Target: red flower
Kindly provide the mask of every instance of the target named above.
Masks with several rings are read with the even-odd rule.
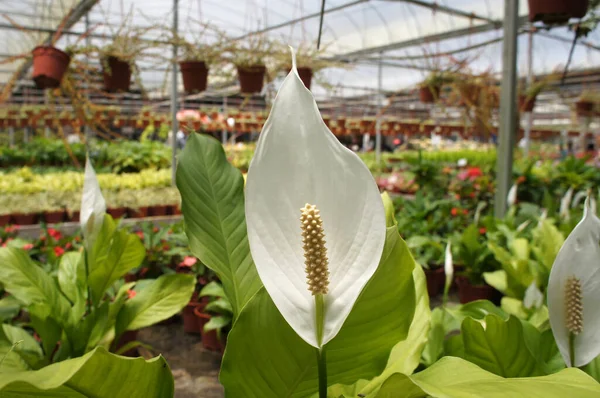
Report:
[[[62,256],[65,252],[65,251],[62,247],[56,246],[52,249],[54,250],[54,254],[58,257]]]
[[[5,227],[4,232],[7,233],[11,233],[16,231],[20,228],[19,227],[18,225],[13,225]]]
[[[136,232],[135,232],[138,237],[143,240],[144,238],[144,233],[142,231],[138,231]]]
[[[522,176],[518,177],[518,178],[516,182],[518,184],[524,183],[526,181],[526,177],[525,176]]]
[[[129,290],[127,291],[128,299],[131,299],[135,297],[137,293],[137,292],[133,290]]]
[[[54,239],[56,240],[60,240],[62,236],[62,234],[57,230],[53,228],[49,228],[47,231],[50,236]]]
[[[451,215],[453,216],[457,216],[458,214],[458,209],[454,207],[454,208],[451,209]]]
[[[467,209],[463,209],[463,214],[466,215],[468,214],[468,210]]]
[[[478,177],[484,176],[483,175],[483,173],[480,168],[477,167],[467,168],[467,176],[472,180]]]
[[[470,198],[475,198],[476,195],[475,192],[471,192],[469,195]]]
[[[31,243],[26,243],[28,244],[24,244],[22,247],[23,250],[29,250],[33,248],[35,246]]]
[[[456,200],[460,200],[461,198],[460,194],[456,193],[458,194],[455,194],[455,198]]]
[[[68,250],[72,248],[72,244],[69,242],[68,241],[65,245],[65,249]]]
[[[487,231],[485,227],[481,227],[479,230],[479,233],[483,235],[483,233],[484,235]]]
[[[154,227],[153,230],[154,234],[155,233],[159,232],[159,228],[158,227]]]
[[[190,256],[186,256],[183,260],[179,265],[179,266],[184,267],[191,267],[195,264],[197,263],[197,259],[194,257]]]

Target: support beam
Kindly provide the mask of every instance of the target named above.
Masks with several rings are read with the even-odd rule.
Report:
[[[440,4],[425,1],[417,0],[383,0],[381,1],[396,2],[401,2],[408,3],[428,8],[434,11],[439,11],[450,15],[459,16],[471,19],[484,21],[487,22],[501,22],[490,18],[460,10],[455,8],[448,7]]]
[[[85,15],[89,12],[94,5],[98,3],[99,0],[81,0],[78,4],[74,6],[68,14],[63,19],[59,25],[64,30],[68,30],[80,20]],[[18,81],[22,79],[32,65],[32,58],[28,58],[17,70],[10,81],[15,81],[16,83],[14,87],[18,88]],[[6,101],[12,94],[12,89],[7,92],[3,92],[0,99],[0,103]],[[51,32],[48,36],[41,44],[46,45],[51,44],[55,32]]]
[[[487,23],[474,26],[438,33],[398,42],[363,49],[336,55],[328,59],[335,60],[350,60],[381,52],[385,52],[397,50],[421,45],[426,43],[429,44],[441,41],[462,37],[467,35],[488,32],[502,28],[503,24],[502,21]],[[528,22],[528,16],[522,16],[517,18],[516,25],[517,28]]]
[[[321,11],[314,13],[310,14],[291,20],[287,21],[261,29],[247,33],[236,38],[233,40],[239,40],[255,35],[265,33],[270,31],[275,30],[304,21],[310,19],[318,17],[321,15]],[[360,4],[370,0],[356,0],[349,3],[344,4],[326,9],[324,10],[323,14],[325,14],[337,11]]]
[[[172,62],[171,99],[171,122],[172,144],[172,185],[175,186],[176,184],[177,149],[177,132],[179,131],[177,118],[178,104],[178,65],[177,61],[178,53],[178,46],[173,43],[172,52]],[[179,0],[173,0],[173,32],[175,38],[178,34],[178,10]]]
[[[376,126],[376,141],[375,145],[376,155],[376,166],[378,170],[380,165],[382,148],[381,124],[382,120],[381,113],[383,108],[382,97],[382,92],[383,86],[382,82],[383,76],[383,64],[380,58],[378,69],[378,80],[377,103]],[[381,53],[380,56],[384,56]]]
[[[495,217],[503,218],[507,209],[507,195],[512,183],[512,174],[513,154],[517,125],[517,111],[516,107],[517,93],[517,35],[519,23],[518,12],[518,6],[519,0],[505,0],[504,36],[503,51],[503,72],[501,85],[500,102],[499,132],[497,152],[495,208]]]

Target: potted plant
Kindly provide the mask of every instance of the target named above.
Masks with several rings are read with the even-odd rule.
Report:
[[[198,322],[202,339],[202,345],[207,350],[223,352],[225,345],[226,335],[231,326],[233,315],[233,310],[230,302],[225,295],[221,283],[214,281],[206,285],[199,293],[199,297],[203,298],[205,297],[209,298],[209,302],[203,308],[199,306],[194,309],[194,314],[199,318]]]
[[[254,35],[249,37],[245,43],[235,43],[230,50],[232,61],[237,70],[240,86],[240,92],[243,94],[253,94],[261,92],[267,71],[266,63],[269,61],[268,57],[272,54],[274,46],[272,42],[262,35]]]
[[[440,237],[433,235],[431,237],[427,236],[412,236],[406,241],[407,245],[411,250],[417,262],[423,266],[426,278],[427,288],[429,296],[434,297],[442,293],[445,281],[445,274],[442,266],[444,255],[444,249]]]
[[[442,86],[447,83],[449,83],[452,81],[451,77],[447,72],[441,71],[433,71],[419,86],[419,95],[421,103],[432,103],[436,102],[439,98]]]
[[[533,82],[525,89],[520,89],[518,97],[519,103],[519,108],[521,112],[532,112],[534,108],[537,95],[547,86],[547,82],[543,81],[536,81],[538,82]]]
[[[500,293],[492,287],[485,283],[483,276],[484,272],[493,272],[501,267],[490,250],[485,240],[485,233],[475,224],[470,224],[452,245],[456,261],[460,264],[464,266],[464,271],[457,276],[456,281],[458,288],[459,301],[464,304],[473,301],[484,299],[499,303]]]
[[[540,21],[546,24],[562,24],[567,22],[572,18],[583,18],[587,12],[588,8],[588,0],[528,0],[529,12],[529,22],[535,22]]]
[[[194,257],[189,255],[184,257],[183,260],[177,265],[176,272],[180,273],[195,274],[197,282],[196,287],[188,303],[182,310],[183,328],[185,333],[194,334],[201,334],[201,327],[199,323],[199,317],[195,314],[197,307],[202,311],[209,301],[208,297],[199,298],[199,291],[207,284],[207,280],[211,278],[209,274],[211,271],[203,264]]]
[[[342,64],[322,59],[321,55],[325,52],[325,48],[321,47],[319,51],[314,44],[306,42],[299,45],[296,49],[296,63],[298,75],[308,90],[311,88],[312,79],[315,73],[327,67],[342,66]],[[282,70],[289,74],[292,67],[289,47],[280,43],[276,44],[277,48],[273,53],[275,60],[277,70]]]
[[[578,116],[591,116],[594,109],[595,104],[598,103],[599,97],[598,93],[591,90],[584,90],[581,94],[578,100],[575,105],[576,112]]]
[[[56,204],[47,204],[44,212],[43,213],[43,219],[46,223],[51,224],[62,223],[65,219],[66,213],[65,208],[61,206]]]

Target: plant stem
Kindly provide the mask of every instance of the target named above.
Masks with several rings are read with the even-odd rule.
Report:
[[[315,297],[315,305],[316,309],[315,316],[317,340],[320,347],[322,343],[323,330],[324,322],[324,299],[322,294],[317,294]]]
[[[326,358],[325,347],[315,349],[317,350],[318,377],[319,379],[319,398],[327,398],[327,373]]]
[[[575,367],[575,358],[574,341],[576,336],[571,332],[569,332],[569,354],[571,365],[571,367]]]
[[[87,294],[88,296],[86,301],[87,303],[87,307],[88,313],[89,315],[92,311],[92,301],[91,291],[88,280],[89,278],[88,254],[87,250],[88,249],[84,247],[83,253],[84,255],[84,260],[85,272],[86,280]]]

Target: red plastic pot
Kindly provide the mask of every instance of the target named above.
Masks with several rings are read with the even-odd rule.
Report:
[[[152,216],[166,216],[167,214],[167,210],[168,206],[166,205],[160,205],[156,206],[153,206],[149,208],[149,214]]]
[[[263,86],[264,77],[266,73],[266,67],[263,65],[255,65],[246,67],[237,66],[238,75],[239,79],[241,93],[246,94],[261,93]]]
[[[206,90],[207,86],[208,69],[204,61],[184,61],[179,63],[180,68],[183,80],[184,90],[188,93],[202,92]]]
[[[419,93],[420,101],[423,103],[434,103],[438,99],[440,94],[441,88],[437,86],[423,86],[419,88]]]
[[[0,215],[0,226],[5,226],[9,224],[11,220],[11,215],[9,214],[4,214]]]
[[[47,211],[43,213],[43,217],[45,222],[49,224],[60,223],[64,221],[65,220],[66,212],[65,210],[60,210],[58,211]]]
[[[33,60],[33,71],[32,76],[37,87],[42,89],[59,87],[62,79],[69,65],[71,57],[66,53],[52,46],[38,46],[32,50]]]
[[[112,56],[103,61],[107,64],[109,69],[104,69],[103,72],[104,85],[105,91],[110,92],[129,91],[131,79],[131,68],[129,63]]]
[[[559,24],[568,22],[570,18],[583,18],[587,12],[588,6],[588,0],[528,0],[529,10],[529,21],[534,22],[541,21],[547,24]]]
[[[591,116],[593,111],[594,106],[594,102],[584,101],[579,101],[575,104],[576,106],[576,112],[578,116]]]
[[[119,207],[117,208],[111,208],[107,209],[107,213],[111,215],[114,219],[120,218],[125,216],[127,212],[127,208],[125,207]]]
[[[534,108],[536,99],[536,97],[531,97],[531,98],[524,95],[519,95],[518,99],[519,101],[519,109],[523,112],[532,112]]]
[[[17,225],[32,225],[37,224],[38,220],[38,214],[20,213],[15,213],[11,216]]]
[[[428,293],[430,297],[434,297],[438,295],[443,292],[444,287],[445,283],[445,275],[443,267],[437,267],[439,268],[428,269],[424,269],[426,280]]]
[[[199,307],[201,312],[205,307],[207,303],[207,299],[203,299],[197,302],[197,293],[194,293],[189,303],[184,307],[182,311],[183,327],[185,333],[194,334],[200,334],[200,330],[199,319],[195,314],[195,309]]]
[[[463,304],[478,300],[488,300],[496,304],[500,304],[501,293],[492,287],[486,284],[478,285],[472,285],[466,276],[458,276],[456,280],[458,288],[458,294],[460,303]]]
[[[146,205],[146,207],[132,208],[128,208],[127,212],[129,217],[132,218],[144,218],[148,216],[149,209]]]
[[[202,344],[205,349],[212,351],[223,352],[224,350],[224,345],[218,338],[217,332],[213,330],[206,332],[204,330],[204,326],[211,320],[211,315],[203,312],[203,308],[197,307],[194,310],[194,314],[198,320],[199,331],[201,335],[202,340]]]

